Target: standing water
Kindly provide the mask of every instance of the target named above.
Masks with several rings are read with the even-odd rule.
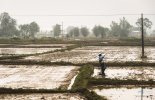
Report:
[[[124,86],[119,88],[117,87],[109,87],[111,88],[103,87],[93,87],[93,89],[92,90],[98,94],[98,95],[107,97],[108,99],[109,100],[155,100],[155,87],[144,87],[146,88],[140,87],[128,86]]]
[[[106,74],[105,78],[115,79],[128,80],[126,79],[141,80],[146,80],[144,81],[153,80],[154,82],[155,78],[155,68],[153,67],[147,67],[149,66],[141,67],[109,67],[109,65],[105,71],[105,75]],[[101,71],[100,70],[99,68],[95,68],[94,70],[94,74],[92,76],[96,78],[100,78],[101,77],[97,74]]]
[[[75,80],[78,74],[77,72],[77,75],[74,76],[71,80],[71,82],[69,86],[68,85],[68,89],[69,91],[72,87],[72,85],[73,85]]]

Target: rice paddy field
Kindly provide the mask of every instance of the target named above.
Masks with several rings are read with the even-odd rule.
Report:
[[[81,70],[79,69],[82,67],[75,64],[97,63],[98,63],[98,54],[102,54],[105,55],[104,61],[107,63],[132,62],[136,62],[155,63],[155,46],[145,46],[145,55],[148,57],[143,59],[141,57],[141,46],[86,46],[74,48],[70,50],[66,50],[68,46],[73,46],[73,44],[36,44],[38,45],[32,44],[28,45],[18,45],[14,47],[6,47],[0,48],[0,57],[16,55],[30,54],[21,59],[7,59],[0,61],[7,61],[9,64],[0,64],[0,88],[23,89],[45,89],[49,90],[62,89],[67,91],[72,89],[72,86]],[[116,86],[105,84],[107,85],[100,85],[92,86],[87,89],[90,91],[94,91],[98,95],[102,97],[106,97],[106,100],[149,100],[155,100],[155,85],[140,86],[132,85],[122,85]],[[107,66],[104,77],[99,75],[100,71],[99,65],[94,65],[94,73],[90,77],[92,78],[104,80],[104,79],[121,80],[151,81],[155,82],[155,66],[135,66],[137,65],[129,66]],[[69,93],[17,93],[16,94],[12,93],[6,94],[8,93],[0,93],[0,100],[90,100],[84,96],[80,93]],[[22,64],[23,61],[34,61],[41,62],[39,61],[52,62],[57,62],[58,65],[52,64],[50,65],[45,63],[40,65],[38,64],[28,65],[30,64]],[[8,61],[19,61],[21,62],[20,64],[12,64]],[[71,63],[76,65],[67,64],[59,65],[61,62]],[[48,51],[50,53],[44,53]],[[39,55],[33,55],[39,53]],[[60,51],[64,49],[64,51]]]
[[[77,48],[70,51],[61,52],[57,52],[49,54],[41,55],[37,56],[33,56],[27,57],[25,59],[42,60],[44,60],[54,62],[64,61],[64,62],[81,63],[95,62],[98,61],[98,56],[100,53],[104,55],[105,53],[105,62],[125,62],[129,61],[136,62],[140,62],[142,61],[152,63],[150,62],[155,62],[155,47],[150,47],[152,46],[145,47],[145,55],[147,55],[147,59],[141,59],[141,48],[138,46],[84,46],[86,47]]]
[[[10,66],[4,65],[0,65],[0,87],[7,88],[12,88],[16,89],[18,88],[31,89],[53,89],[62,87],[67,89],[68,88],[72,78],[76,75],[79,68],[75,66],[39,66],[33,65],[35,66],[17,65],[8,65]]]
[[[60,93],[62,94],[59,93],[54,93],[56,94],[52,93],[54,94],[47,93],[49,94],[46,93],[42,94],[44,93],[40,94],[6,94],[0,95],[0,100],[86,100],[86,98],[78,94]]]
[[[155,100],[155,87],[148,87],[146,86],[145,88],[141,87],[129,86],[113,87],[109,86],[101,86],[99,87],[94,87],[92,88],[94,92],[95,91],[98,94],[102,96],[106,96],[108,99],[109,100]]]

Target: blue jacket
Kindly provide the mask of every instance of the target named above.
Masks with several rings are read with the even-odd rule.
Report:
[[[102,56],[99,56],[99,60],[103,60],[104,56],[100,55]]]

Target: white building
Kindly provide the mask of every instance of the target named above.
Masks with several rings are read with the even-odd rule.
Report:
[[[131,37],[141,38],[141,32],[139,31],[132,31],[131,33]]]

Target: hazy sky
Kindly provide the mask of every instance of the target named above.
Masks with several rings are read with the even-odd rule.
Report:
[[[105,27],[110,27],[110,25],[112,21],[119,22],[119,18],[125,17],[132,25],[136,26],[135,23],[141,16],[140,14],[142,13],[144,14],[144,18],[146,17],[148,18],[155,24],[155,8],[154,3],[155,5],[155,0],[0,0],[0,13],[7,12],[9,13],[11,17],[17,20],[17,24],[26,24],[34,21],[37,22],[40,27],[41,30],[48,30],[48,31],[52,30],[52,26],[56,24],[62,24],[63,21],[64,27],[65,28],[69,26],[79,26],[77,27],[85,26],[89,27],[90,31],[94,25],[101,25]],[[54,15],[107,15],[105,16],[52,16]],[[155,29],[155,25],[154,25],[153,25],[152,29]],[[136,14],[134,15],[125,15],[127,14]],[[154,14],[154,15],[145,15],[146,14]],[[113,16],[108,16],[111,15]]]

